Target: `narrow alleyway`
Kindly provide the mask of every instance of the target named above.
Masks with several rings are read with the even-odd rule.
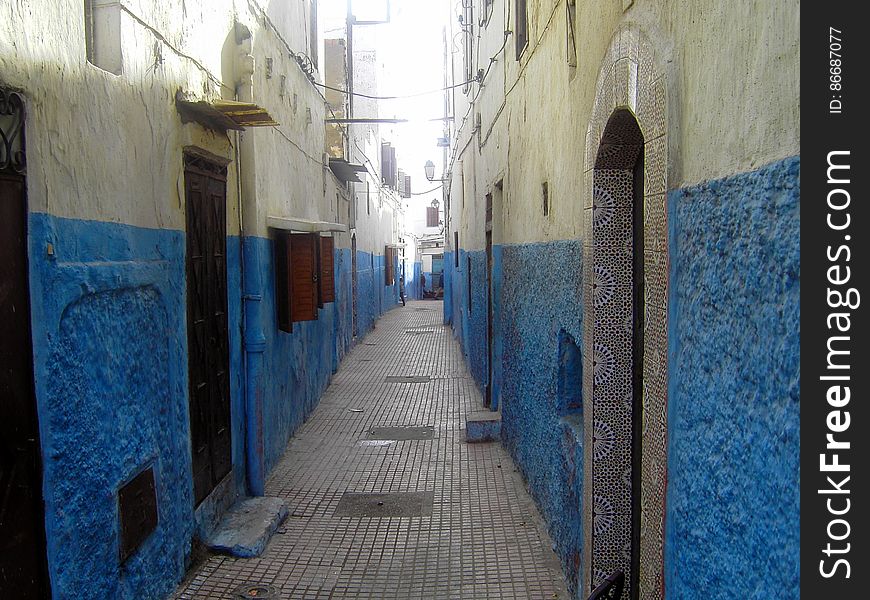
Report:
[[[270,585],[279,598],[458,598],[481,599],[510,598],[567,598],[559,565],[539,515],[507,452],[497,443],[469,444],[465,442],[465,414],[481,409],[482,399],[462,361],[461,350],[443,321],[442,302],[419,301],[386,313],[375,329],[348,354],[316,410],[292,440],[267,484],[266,494],[287,499],[291,513],[259,559],[211,556],[189,576],[174,597],[178,599],[230,598],[242,584]],[[404,494],[370,499],[345,493]],[[407,427],[391,431],[378,431],[378,427]],[[358,516],[372,513],[403,516]]]

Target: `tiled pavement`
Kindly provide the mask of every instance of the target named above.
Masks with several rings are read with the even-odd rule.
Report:
[[[417,301],[391,311],[379,320],[376,328],[348,354],[310,419],[299,429],[267,483],[266,494],[286,498],[291,513],[261,557],[249,560],[212,555],[180,586],[175,599],[231,598],[241,583],[269,584],[281,599],[357,598],[362,599],[485,599],[516,598],[547,599],[568,597],[557,559],[540,518],[508,454],[498,443],[466,444],[463,415],[481,409],[482,399],[465,367],[460,348],[442,321],[442,302]],[[411,507],[425,515],[412,517],[335,516],[344,492],[431,492]],[[397,441],[371,439],[373,427],[410,425],[435,427],[433,439]],[[429,376],[429,382],[405,383],[385,382],[387,376]],[[389,501],[371,510],[391,510]]]

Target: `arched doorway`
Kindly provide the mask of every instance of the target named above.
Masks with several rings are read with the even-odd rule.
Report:
[[[598,580],[620,569],[626,574],[629,597],[637,599],[637,586],[633,584],[631,573],[638,573],[640,525],[640,475],[644,331],[644,232],[643,189],[644,139],[634,114],[625,108],[614,111],[605,127],[594,164],[592,221],[593,253],[592,305],[593,435],[592,511],[593,579]]]
[[[587,592],[617,569],[626,573],[626,598],[653,600],[664,599],[664,528],[667,462],[668,293],[669,274],[667,208],[667,82],[649,39],[635,23],[625,23],[614,33],[600,68],[592,113],[586,132],[583,253],[583,404],[590,408],[584,411],[584,460],[583,511],[583,591]]]

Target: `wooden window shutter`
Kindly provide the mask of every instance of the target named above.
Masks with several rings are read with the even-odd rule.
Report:
[[[334,239],[331,237],[320,237],[320,250],[321,264],[320,273],[321,299],[323,303],[335,302],[334,271]]]
[[[316,262],[317,258],[316,241],[316,234],[304,233],[295,233],[290,235],[291,257],[291,290],[292,294],[291,307],[291,318],[293,322],[317,319],[317,279]]]
[[[427,207],[426,220],[426,227],[437,227],[439,224],[439,209],[436,207]]]
[[[292,324],[290,307],[292,294],[291,287],[292,277],[290,267],[291,263],[289,233],[283,231],[278,231],[274,241],[275,288],[278,327],[280,331],[292,332]]]
[[[322,283],[322,249],[319,234],[310,234],[315,238],[314,242],[315,258],[315,283],[317,304],[318,308],[322,308],[324,305]]]
[[[394,248],[387,246],[385,249],[385,285],[388,286],[393,285],[394,281],[393,256],[394,252]]]

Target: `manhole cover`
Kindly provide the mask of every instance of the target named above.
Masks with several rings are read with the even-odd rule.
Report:
[[[428,376],[386,376],[384,381],[388,383],[424,383],[429,382],[431,378]]]
[[[372,428],[369,432],[369,439],[380,440],[394,440],[398,441],[413,440],[430,440],[434,438],[434,426],[392,426],[390,427],[378,427]]]
[[[240,599],[257,598],[271,600],[276,600],[279,598],[277,590],[271,586],[260,584],[245,584],[233,590],[233,599]]]
[[[431,515],[433,500],[433,492],[372,493],[366,493],[348,492],[344,493],[333,515],[337,517],[419,517]]]

